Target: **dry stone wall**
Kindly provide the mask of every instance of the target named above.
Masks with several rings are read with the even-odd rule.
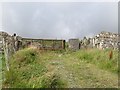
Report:
[[[9,47],[8,50],[10,52],[14,52],[22,48],[26,47],[30,45],[32,45],[39,48],[46,49],[44,48],[49,49],[55,49],[57,50],[63,48],[61,49],[65,49],[65,40],[56,40],[52,39],[54,40],[40,39],[35,39],[23,38],[19,36],[15,35],[9,35],[8,33],[4,32],[0,32],[0,52],[4,51],[3,50],[3,40],[4,38],[4,43]],[[108,32],[103,31],[103,32],[100,33],[96,35],[92,38],[88,38],[84,37],[83,40],[80,41],[79,39],[69,39],[68,44],[69,48],[75,50],[79,50],[81,48],[92,48],[107,49],[105,48],[118,49],[120,44],[120,43],[119,39],[120,35],[114,33]]]
[[[4,32],[0,32],[0,52],[4,51],[2,50],[4,49],[8,49],[8,52],[11,54],[18,50],[19,50],[20,44],[21,41],[22,43],[21,39],[23,39],[21,37],[16,35],[17,34],[11,35],[7,34],[9,33]]]
[[[25,44],[24,45],[25,47],[34,46],[38,48],[38,49],[49,50],[58,50],[65,49],[65,40],[49,39],[34,39],[26,38],[22,38],[22,40]]]
[[[102,31],[102,32],[96,35],[92,38],[88,38],[84,37],[81,41],[82,43],[81,44],[81,48],[92,48],[105,49],[109,48],[110,49],[115,49],[113,50],[119,49],[120,43],[119,39],[120,35],[115,33],[108,32]]]
[[[79,39],[69,39],[68,43],[69,45],[69,49],[74,50],[79,50],[80,48],[80,43]]]
[[[101,32],[100,34],[96,35],[93,39],[93,47],[95,47],[101,49],[111,48],[112,49],[118,49],[119,46],[118,46],[120,42],[119,41],[119,37],[120,35],[118,34],[113,33],[109,32]]]

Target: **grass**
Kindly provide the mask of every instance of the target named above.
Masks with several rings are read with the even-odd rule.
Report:
[[[83,50],[79,51],[75,53],[76,57],[80,59],[81,60],[85,61],[85,62],[94,64],[102,69],[104,69],[110,71],[114,73],[118,73],[118,51],[113,51],[113,58],[111,59],[109,59],[109,56],[110,50],[107,49],[105,50],[91,49],[93,50],[85,50],[87,51]]]
[[[86,50],[81,50],[74,52],[69,50],[63,51],[44,51],[42,50],[40,51],[36,49],[31,48],[27,48],[17,52],[11,57],[10,62],[10,71],[6,71],[5,66],[4,57],[3,60],[3,68],[2,68],[4,72],[3,73],[3,87],[23,88],[53,88],[80,87],[87,88],[92,87],[117,87],[117,77],[118,69],[117,65],[118,61],[117,62],[118,53],[117,51],[113,51],[113,57],[110,61],[108,55],[110,50],[100,50],[96,49]]]
[[[2,54],[0,52],[0,90],[2,87]]]
[[[48,78],[45,79],[45,77],[48,73],[49,71],[50,73],[53,71],[50,72],[45,65],[47,60],[53,59],[54,57],[48,53],[43,52],[45,51],[39,52],[38,50],[34,49],[28,49],[30,48],[26,49],[25,49],[18,52],[11,58],[10,63],[10,69],[11,67],[10,71],[6,71],[5,74],[5,80],[3,84],[4,85],[8,87],[15,87],[13,88],[22,87],[20,88],[25,87],[34,88],[32,87],[44,88],[46,85],[48,89],[49,88],[55,84],[54,86],[61,87],[64,83],[63,84],[61,79],[60,81],[58,75],[57,76],[54,72],[53,75]],[[54,78],[54,82],[56,81],[56,83],[52,83]],[[46,83],[46,80],[50,81],[48,82],[50,83]],[[49,57],[42,57],[46,55]]]

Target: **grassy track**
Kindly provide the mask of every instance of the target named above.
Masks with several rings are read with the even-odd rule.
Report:
[[[82,50],[76,52],[66,51],[39,51],[35,49],[32,49],[28,48],[30,49],[25,49],[17,52],[11,59],[11,63],[10,61],[11,67],[11,71],[7,73],[3,67],[5,76],[4,76],[6,80],[3,83],[3,87],[29,87],[33,88],[50,87],[55,86],[55,87],[74,88],[72,87],[79,88],[114,88],[118,86],[118,78],[117,71],[118,73],[117,62],[117,51],[114,51],[113,58],[114,59],[109,60],[108,57],[109,50],[101,51],[95,49],[86,51]],[[14,73],[14,74],[11,73],[15,72]],[[12,80],[13,82],[10,81]]]

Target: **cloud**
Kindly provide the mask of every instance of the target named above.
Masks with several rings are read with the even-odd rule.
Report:
[[[2,3],[0,3],[0,12],[1,10],[0,15],[0,31],[2,28]]]
[[[0,2],[118,2],[120,0],[3,0]]]
[[[117,32],[118,30],[118,8],[117,3],[107,3],[103,2],[99,3],[95,2],[91,3],[87,2],[86,3],[81,2],[77,3],[73,2],[60,3],[54,2],[49,3],[51,2],[44,3],[46,2],[43,2],[39,3],[4,3],[3,6],[3,29],[8,32],[12,34],[15,32],[19,35],[24,37],[39,38],[57,38],[61,39],[78,38],[82,38],[85,36],[91,36],[96,34],[104,30],[106,31]]]

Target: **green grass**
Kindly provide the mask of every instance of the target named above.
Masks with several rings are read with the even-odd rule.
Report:
[[[75,53],[74,55],[81,60],[85,61],[85,62],[94,64],[102,69],[104,69],[110,71],[114,73],[118,73],[118,51],[113,51],[113,58],[109,60],[109,56],[110,50],[109,49],[103,50],[93,49],[91,50],[81,50]]]
[[[13,56],[10,61],[10,71],[5,71],[5,82],[4,80],[3,85],[7,86],[8,87],[15,87],[13,88],[22,87],[20,88],[25,87],[34,88],[32,87],[45,88],[43,87],[47,86],[47,88],[51,88],[51,85],[55,84],[54,87],[56,86],[58,87],[60,86],[61,88],[63,84],[64,86],[64,84],[60,78],[60,81],[58,76],[54,73],[52,77],[51,75],[50,77],[45,79],[44,75],[45,76],[48,72],[53,72],[48,70],[45,64],[46,64],[47,60],[53,59],[54,58],[53,55],[52,55],[48,53],[50,52],[46,53],[43,51],[39,52],[38,50],[34,49],[26,49],[22,50],[18,52],[14,55]],[[53,83],[52,79],[55,78],[56,83]],[[48,78],[49,83],[45,83]],[[46,54],[49,57],[45,57]]]
[[[112,82],[111,83],[112,79],[117,78],[116,76],[118,72],[118,66],[117,68],[118,58],[118,53],[117,51],[113,51],[113,57],[110,61],[108,55],[110,50],[100,50],[96,49],[88,50],[81,50],[74,52],[69,50],[53,51],[40,51],[36,49],[28,48],[16,52],[11,58],[10,61],[10,71],[6,71],[5,62],[4,58],[2,59],[3,61],[3,79],[5,79],[3,82],[3,87],[12,87],[16,88],[20,87],[20,88],[24,87],[29,88],[63,88],[75,86],[78,87],[108,87],[108,86],[112,87],[116,86],[116,84]],[[103,76],[99,75],[103,72]],[[108,78],[109,76],[109,80]]]
[[[0,90],[2,87],[2,57],[3,57],[1,53],[0,55]]]

